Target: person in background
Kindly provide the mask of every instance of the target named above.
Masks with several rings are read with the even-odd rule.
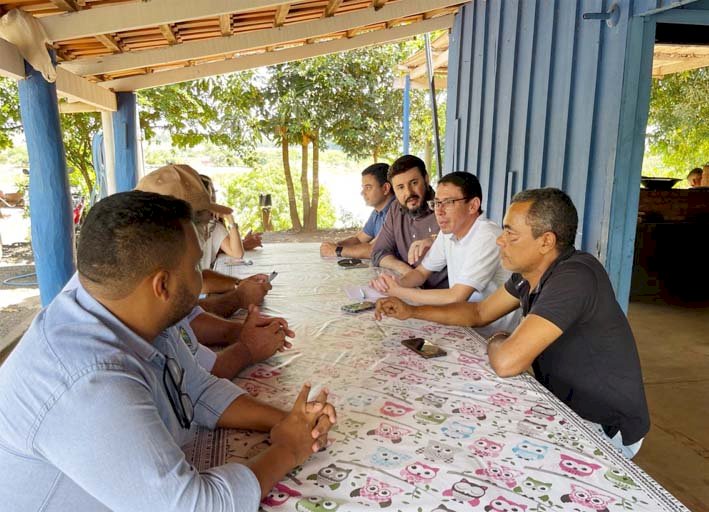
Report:
[[[232,212],[231,208],[214,203],[211,199],[197,172],[190,166],[182,164],[171,164],[158,169],[146,175],[138,183],[135,189],[144,191],[173,196],[187,201],[193,208],[200,244],[204,245],[214,227],[213,214],[226,215]],[[265,274],[257,274],[245,279],[241,279],[216,272],[202,267],[203,285],[202,293],[208,295],[200,299],[199,304],[204,310],[228,319],[239,308],[247,309],[251,304],[260,305],[271,286]]]
[[[389,168],[388,179],[392,186],[398,203],[390,208],[373,248],[371,258],[374,265],[389,269],[404,275],[417,265],[431,246],[435,237],[440,230],[435,216],[426,202],[434,198],[434,192],[430,185],[425,163],[418,157],[411,155],[404,155],[396,160]],[[422,286],[425,288],[448,288],[446,269],[432,273]]]
[[[303,386],[290,412],[260,402],[226,379],[218,379],[201,368],[183,344],[175,341],[174,325],[196,305],[201,286],[200,247],[189,204],[177,198],[138,191],[113,194],[95,204],[85,220],[77,250],[78,286],[60,293],[37,317],[0,369],[0,496],[3,510],[142,511],[257,510],[260,501],[286,474],[328,444],[327,433],[336,421],[335,411],[324,392],[308,403],[309,384]],[[242,463],[228,463],[200,472],[186,458],[180,447],[193,438],[197,426],[208,428],[234,428],[268,432],[270,445],[260,455]]]
[[[696,167],[689,172],[686,178],[691,188],[697,188],[702,186],[702,182],[703,172],[702,168]]]
[[[513,273],[505,285],[480,302],[463,302],[440,306],[411,306],[394,297],[378,300],[375,316],[380,319],[382,314],[400,319],[416,318],[445,324],[477,327],[487,325],[521,306],[524,317],[513,333],[495,333],[487,339],[487,351],[491,367],[500,377],[511,377],[523,373],[531,366],[537,380],[580,416],[604,433],[625,456],[631,458],[637,453],[650,427],[650,423],[637,348],[629,323],[617,300],[606,270],[594,256],[574,249],[578,220],[577,211],[568,195],[559,189],[546,188],[523,191],[516,195],[504,217],[503,230],[497,241],[503,266]]]
[[[214,214],[214,226],[208,239],[203,247],[203,257],[201,261],[202,268],[211,269],[219,253],[222,252],[231,257],[239,259],[243,257],[246,250],[250,250],[262,246],[261,233],[249,233],[242,239],[238,225],[234,219],[233,214]],[[216,203],[216,192],[211,178],[205,175],[199,175],[208,192],[212,203]]]
[[[374,208],[369,218],[362,229],[356,235],[337,242],[326,241],[321,244],[320,253],[322,257],[336,257],[370,258],[373,245],[380,231],[390,207],[394,199],[391,186],[387,179],[388,164],[380,163],[375,163],[362,171],[362,183],[361,194],[367,205]]]

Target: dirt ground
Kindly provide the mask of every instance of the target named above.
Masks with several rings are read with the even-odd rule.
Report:
[[[27,243],[15,243],[2,246],[2,259],[0,263],[0,355],[3,348],[11,343],[22,334],[40,308],[39,293],[35,275],[17,279],[16,277],[34,273],[34,263],[31,245]],[[264,245],[288,242],[304,243],[309,242],[321,242],[327,240],[340,240],[354,235],[358,230],[320,230],[312,233],[304,233],[291,231],[273,232],[265,233],[262,238]]]

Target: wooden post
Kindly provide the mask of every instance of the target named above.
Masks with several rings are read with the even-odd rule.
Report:
[[[18,82],[21,115],[28,151],[30,171],[29,190],[32,245],[42,304],[47,305],[58,294],[74,272],[73,255],[73,218],[64,147],[61,132],[55,84],[47,82],[41,74],[25,62],[26,78]]]
[[[113,115],[114,148],[115,154],[115,182],[116,192],[130,191],[136,186],[138,178],[137,123],[136,97],[134,92],[119,92],[117,96],[118,109]]]

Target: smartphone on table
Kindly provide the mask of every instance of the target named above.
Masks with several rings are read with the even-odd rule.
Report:
[[[447,352],[424,338],[411,338],[400,341],[402,344],[424,358],[430,358],[441,357],[447,355]]]
[[[347,269],[356,268],[367,268],[368,264],[357,258],[347,258],[338,260],[338,265],[342,267]]]
[[[368,301],[359,302],[342,306],[341,308],[343,312],[350,313],[359,313],[365,311],[371,310],[375,308],[375,303]]]

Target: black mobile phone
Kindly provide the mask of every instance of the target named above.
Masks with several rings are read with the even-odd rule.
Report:
[[[342,311],[349,313],[359,313],[365,311],[370,310],[375,308],[375,303],[368,301],[363,301],[361,302],[345,305],[341,307]]]
[[[425,358],[430,358],[441,357],[447,355],[447,352],[429,341],[422,338],[410,338],[401,341],[403,345]]]
[[[338,265],[344,268],[366,268],[368,265],[362,262],[362,260],[357,258],[346,258],[344,259],[338,260]]]

